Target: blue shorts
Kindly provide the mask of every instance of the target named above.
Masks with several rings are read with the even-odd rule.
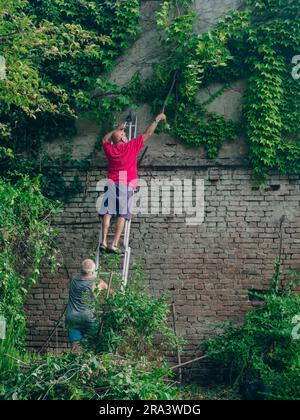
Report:
[[[130,220],[132,217],[132,211],[134,198],[134,194],[135,190],[131,187],[125,184],[119,184],[109,183],[104,190],[105,194],[103,199],[99,213],[101,215],[109,214],[115,217],[121,217]]]
[[[80,342],[84,335],[83,331],[82,331],[78,329],[70,329],[68,333],[69,341],[72,342]]]
[[[93,322],[92,319],[90,319],[88,315],[84,315],[71,316],[67,313],[65,325],[66,329],[67,329],[70,342],[78,342],[88,334],[93,326]]]

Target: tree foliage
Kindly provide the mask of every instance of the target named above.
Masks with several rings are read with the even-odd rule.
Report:
[[[102,82],[97,80],[103,72],[111,70],[118,55],[127,47],[138,31],[139,1],[135,0],[125,1],[112,1],[108,0],[96,1],[79,0],[75,1],[65,0],[42,1],[36,0],[0,0],[0,30],[1,42],[0,53],[6,60],[6,78],[0,81],[0,135],[3,143],[12,149],[33,151],[43,141],[55,136],[71,134],[75,116],[80,112],[97,106],[97,101],[91,93]]]
[[[107,79],[100,76],[112,69],[118,57],[134,38],[139,30],[140,5],[138,0],[122,1],[100,0],[95,1],[79,0],[43,0],[0,0],[0,54],[6,61],[5,77],[0,78],[0,173],[11,181],[18,178],[17,174],[26,174],[33,177],[42,173],[42,188],[47,197],[66,200],[72,193],[81,191],[81,187],[76,180],[71,186],[66,185],[62,174],[66,161],[76,166],[78,162],[71,161],[70,154],[54,160],[40,153],[40,147],[47,140],[62,137],[67,141],[75,134],[75,119],[82,113],[88,111],[95,115],[105,115],[105,96],[110,87]],[[120,104],[125,105],[120,96]],[[106,94],[99,96],[99,91]]]

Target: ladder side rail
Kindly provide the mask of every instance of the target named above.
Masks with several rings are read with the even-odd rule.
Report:
[[[123,243],[126,250],[126,246],[128,234],[128,220],[126,220],[125,223],[124,234],[124,238]]]
[[[126,220],[125,229],[124,244],[126,250],[129,246],[130,231],[131,227],[131,220]]]
[[[121,290],[123,291],[127,283],[127,271],[128,273],[127,267],[129,267],[129,249],[126,250],[124,256],[124,261],[122,273],[122,281]]]
[[[130,141],[132,138],[132,121],[130,121],[129,128],[129,135],[128,140]]]
[[[129,247],[127,251],[126,250],[127,256],[126,263],[124,271],[123,290],[127,285],[128,281],[129,265],[131,253],[131,248]]]
[[[135,126],[134,131],[134,137],[138,136],[137,135],[137,116],[135,116],[135,121],[134,128]]]

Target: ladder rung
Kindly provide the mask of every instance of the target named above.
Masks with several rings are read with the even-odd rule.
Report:
[[[105,276],[110,276],[112,273],[113,275],[117,274],[121,275],[122,274],[120,270],[119,272],[99,272],[98,275]]]

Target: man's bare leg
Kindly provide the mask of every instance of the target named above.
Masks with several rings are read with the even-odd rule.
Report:
[[[105,246],[107,246],[107,241],[112,215],[108,214],[106,214],[103,216],[102,227],[102,244]]]
[[[121,217],[118,217],[116,223],[116,228],[114,237],[111,248],[114,250],[118,247],[120,239],[124,229],[125,223],[125,218]]]

